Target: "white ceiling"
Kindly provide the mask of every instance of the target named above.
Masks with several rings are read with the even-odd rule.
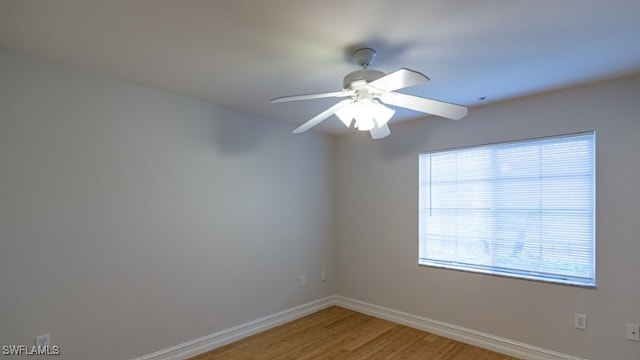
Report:
[[[0,0],[0,46],[113,75],[120,78],[190,96],[262,116],[291,123],[292,129],[339,100],[334,98],[290,103],[270,104],[269,100],[278,96],[341,90],[343,76],[358,68],[348,53],[359,46],[374,47],[378,54],[373,68],[388,72],[404,67],[422,72],[431,78],[431,82],[400,91],[473,107],[483,102],[477,98],[486,97],[484,104],[599,80],[640,72],[640,0],[376,0],[360,1],[338,0],[101,0]],[[328,133],[344,133],[344,126],[333,116],[316,128]],[[390,123],[423,116],[407,110],[398,113]]]

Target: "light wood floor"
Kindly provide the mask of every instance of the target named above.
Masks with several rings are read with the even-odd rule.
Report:
[[[451,340],[432,334],[383,320],[338,307],[331,307],[318,312],[195,357],[189,360],[306,360],[310,359],[329,360],[362,360],[366,359],[421,360],[510,360],[515,358]]]

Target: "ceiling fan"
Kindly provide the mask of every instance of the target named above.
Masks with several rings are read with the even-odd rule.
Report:
[[[467,115],[468,109],[464,106],[426,98],[395,92],[396,90],[428,82],[430,79],[422,73],[413,70],[402,68],[391,73],[386,74],[378,70],[368,68],[374,60],[376,53],[374,49],[368,48],[361,48],[353,52],[352,56],[362,68],[346,75],[343,80],[343,91],[279,97],[271,100],[272,103],[335,97],[348,97],[327,109],[292,131],[295,135],[308,130],[334,114],[349,128],[355,120],[354,127],[362,131],[369,131],[373,139],[379,139],[390,135],[390,130],[387,124],[396,111],[382,104],[409,109],[454,120],[458,120]]]

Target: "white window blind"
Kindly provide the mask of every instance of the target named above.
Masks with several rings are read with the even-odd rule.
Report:
[[[419,154],[419,264],[585,286],[595,286],[595,226],[594,222],[595,168],[595,133],[584,133],[571,135]]]

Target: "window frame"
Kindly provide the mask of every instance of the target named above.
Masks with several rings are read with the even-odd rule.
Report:
[[[418,266],[440,268],[519,279],[590,288],[596,288],[597,280],[596,262],[597,264],[596,247],[596,175],[597,171],[596,162],[596,131],[592,131],[510,141],[462,147],[421,152],[418,157]],[[494,262],[490,265],[481,265],[467,264],[463,266],[459,261],[444,261],[423,257],[423,250],[429,240],[422,226],[427,223],[422,219],[424,206],[422,198],[423,187],[428,185],[431,193],[431,181],[425,184],[422,178],[422,162],[423,156],[431,156],[435,154],[450,153],[461,153],[465,151],[477,149],[485,149],[494,150],[521,144],[525,147],[533,144],[556,140],[561,141],[579,137],[587,137],[589,141],[590,171],[590,208],[590,251],[591,257],[586,258],[589,260],[590,276],[569,276],[558,273],[537,272],[529,270],[520,270],[512,268],[497,268]],[[492,244],[502,240],[495,240],[495,234],[492,233],[490,240]],[[494,186],[496,178],[492,177],[490,185]],[[539,206],[538,211],[542,214],[545,209]],[[491,212],[493,222],[496,211]],[[494,168],[495,164],[491,161],[489,167]],[[559,241],[554,241],[553,244],[563,244]]]

